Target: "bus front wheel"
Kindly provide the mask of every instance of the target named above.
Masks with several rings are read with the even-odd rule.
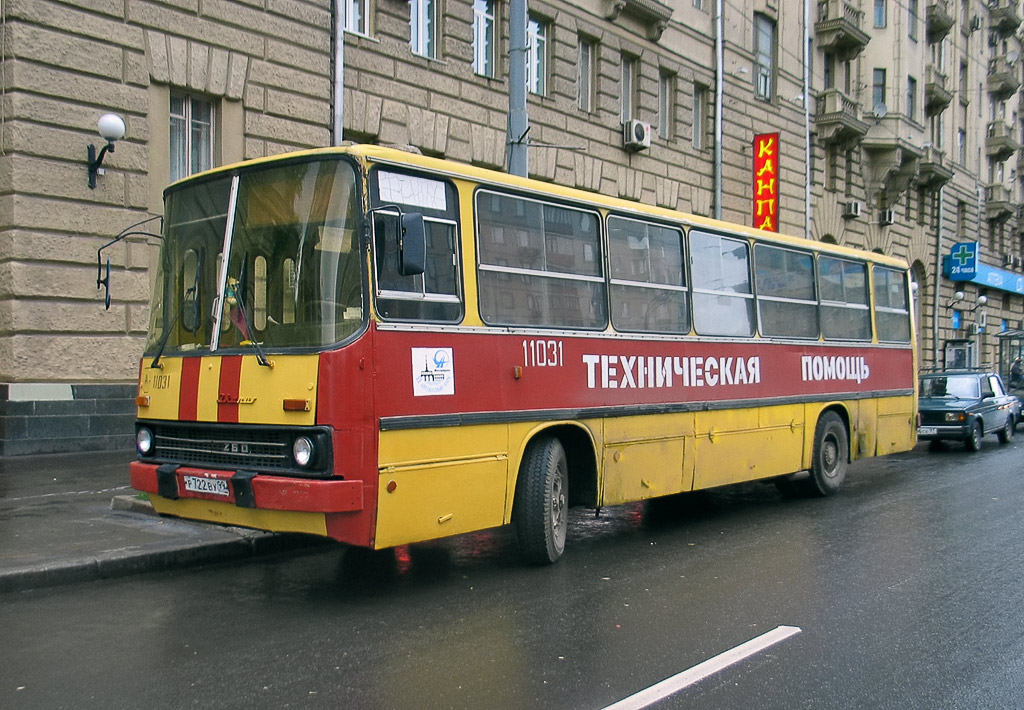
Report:
[[[558,439],[546,435],[534,440],[528,445],[521,464],[514,502],[513,518],[521,555],[528,564],[541,565],[554,563],[561,557],[564,551],[567,532],[568,494],[568,469],[565,451]]]
[[[838,492],[845,478],[849,457],[849,439],[845,424],[840,416],[832,410],[822,415],[816,426],[812,461],[810,475],[805,481],[807,492],[819,496],[829,496]]]

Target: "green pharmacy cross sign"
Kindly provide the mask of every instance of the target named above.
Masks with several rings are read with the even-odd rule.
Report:
[[[951,280],[968,281],[973,280],[977,273],[978,242],[964,242],[955,244],[950,254],[948,265],[948,275]]]

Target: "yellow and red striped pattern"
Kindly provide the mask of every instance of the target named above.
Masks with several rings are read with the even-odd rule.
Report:
[[[150,368],[143,362],[140,377],[138,414],[140,418],[173,421],[300,425],[313,425],[315,421],[319,355],[274,356],[272,369],[260,366],[254,355],[211,356],[178,358],[161,358],[161,368]],[[308,403],[303,410],[296,406],[296,401]]]

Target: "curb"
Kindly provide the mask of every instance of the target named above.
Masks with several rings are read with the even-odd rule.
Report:
[[[96,580],[117,578],[147,572],[187,568],[207,564],[255,558],[281,552],[319,548],[334,541],[300,534],[272,533],[234,527],[224,527],[220,530],[235,538],[215,541],[195,542],[170,542],[152,546],[148,549],[112,550],[97,553],[93,558],[8,570],[0,570],[0,593],[58,586]],[[149,503],[132,495],[114,496],[110,509],[119,515],[156,515]]]

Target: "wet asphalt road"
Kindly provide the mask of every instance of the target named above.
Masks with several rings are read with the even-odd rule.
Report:
[[[1024,433],[1007,447],[987,438],[981,454],[968,454],[956,445],[934,454],[921,445],[915,452],[853,464],[841,495],[825,500],[788,499],[768,485],[751,484],[649,504],[574,513],[566,557],[551,568],[524,568],[517,561],[514,536],[506,529],[380,554],[334,547],[236,564],[0,595],[0,708],[582,708],[598,710],[779,626],[799,627],[800,632],[651,706],[658,708],[971,708],[1018,708],[1024,705],[1024,561]]]

